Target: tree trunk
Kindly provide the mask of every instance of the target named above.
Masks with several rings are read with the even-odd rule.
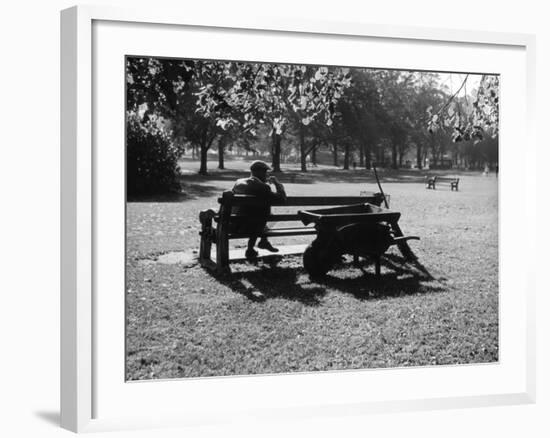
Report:
[[[208,148],[206,144],[201,144],[200,147],[200,165],[199,174],[202,175],[207,175],[207,156]]]
[[[380,147],[380,145],[377,149],[377,163],[380,165],[385,167],[385,159],[384,146]]]
[[[422,169],[423,165],[422,164],[422,147],[420,141],[417,145],[416,155],[417,167],[418,169]]]
[[[432,156],[432,160],[430,164],[431,166],[434,165],[434,166],[437,165],[437,146],[435,136],[432,136],[431,147]]]
[[[221,136],[218,141],[218,169],[224,169],[224,158],[225,140],[223,136]]]
[[[305,134],[305,129],[304,125],[300,122],[299,135],[300,159],[301,169],[302,172],[307,172],[306,155]]]
[[[368,142],[366,143],[365,144],[365,169],[369,170],[370,168],[371,170],[371,150],[370,143]]]
[[[317,164],[316,155],[317,147],[314,147],[311,152],[310,158],[312,165],[316,166]]]
[[[273,172],[281,172],[280,164],[281,146],[281,135],[277,134],[274,132],[272,135],[272,164]]]
[[[336,167],[338,167],[338,147],[336,143],[333,143],[333,165]]]
[[[344,165],[343,169],[345,170],[349,170],[350,146],[349,144],[345,144],[344,159]]]
[[[392,143],[392,167],[393,169],[397,169],[397,145],[394,143]]]
[[[359,166],[362,167],[364,166],[365,157],[364,150],[364,145],[361,143],[359,146]]]

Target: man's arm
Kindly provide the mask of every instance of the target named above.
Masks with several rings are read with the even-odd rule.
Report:
[[[276,192],[274,195],[279,199],[284,201],[286,198],[286,193],[283,185],[279,182],[275,176],[270,176],[267,181],[275,186]]]

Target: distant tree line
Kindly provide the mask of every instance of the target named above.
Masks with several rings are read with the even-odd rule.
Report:
[[[394,168],[403,167],[407,156],[414,155],[416,167],[422,168],[427,157],[435,165],[450,156],[455,166],[476,167],[498,160],[498,76],[483,76],[476,91],[467,96],[463,85],[453,95],[443,87],[436,73],[318,66],[127,57],[127,165],[129,193],[164,192],[177,188],[177,162],[185,152],[191,153],[199,159],[199,174],[207,174],[207,159],[209,151],[217,151],[219,168],[224,168],[224,157],[228,151],[246,153],[253,152],[270,156],[274,171],[281,171],[281,161],[290,156],[299,161],[302,172],[307,172],[308,162],[315,163],[318,152],[330,152],[334,165],[349,169],[352,164],[369,169],[374,161]]]

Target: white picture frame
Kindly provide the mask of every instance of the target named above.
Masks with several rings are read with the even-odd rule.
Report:
[[[99,23],[148,27],[152,33],[181,27],[219,34],[233,29],[245,35],[249,32],[257,36],[269,33],[317,38],[346,37],[354,40],[384,41],[389,44],[434,45],[452,44],[467,51],[477,48],[519,54],[524,62],[512,63],[519,79],[525,79],[524,89],[517,93],[519,109],[513,109],[514,115],[522,117],[514,133],[509,130],[503,117],[502,136],[523,137],[526,150],[534,153],[536,148],[533,131],[534,109],[534,65],[535,41],[532,35],[375,25],[362,23],[321,22],[278,18],[244,16],[239,20],[211,15],[207,17],[189,15],[182,11],[130,10],[106,7],[79,6],[62,11],[61,16],[61,311],[61,427],[77,432],[218,423],[237,418],[283,416],[296,418],[323,415],[364,414],[378,412],[532,403],[535,399],[535,274],[527,262],[522,262],[513,255],[535,247],[535,232],[520,241],[512,241],[509,231],[517,221],[537,222],[532,208],[509,214],[510,201],[500,208],[502,238],[509,240],[506,265],[513,266],[515,261],[519,280],[513,286],[517,294],[501,311],[501,343],[514,336],[514,358],[504,358],[496,366],[505,369],[509,360],[515,365],[500,375],[499,368],[459,367],[448,372],[477,376],[481,380],[497,375],[492,386],[481,393],[466,389],[461,392],[418,397],[402,388],[392,392],[388,398],[371,398],[351,393],[348,389],[355,380],[365,376],[358,373],[333,373],[322,381],[330,393],[314,402],[305,398],[296,404],[285,401],[284,396],[274,396],[271,404],[262,409],[246,405],[240,410],[230,410],[230,395],[238,391],[254,395],[254,387],[271,388],[283,384],[307,387],[320,384],[316,375],[310,374],[283,377],[263,376],[222,379],[195,379],[190,382],[118,383],[132,387],[132,397],[139,397],[138,385],[147,385],[151,394],[174,393],[185,383],[187,391],[222,394],[219,406],[207,411],[199,401],[195,410],[183,412],[179,406],[150,408],[150,415],[111,407],[108,415],[103,415],[102,397],[106,390],[103,377],[112,365],[105,361],[106,354],[97,354],[103,347],[101,331],[96,326],[104,317],[104,300],[97,300],[98,286],[107,283],[98,264],[98,204],[103,202],[97,180],[99,172],[114,173],[116,169],[101,168],[103,162],[94,151],[95,142],[101,135],[96,126],[98,100],[94,88],[102,72],[94,63],[102,53],[101,37],[93,28]],[[514,175],[507,171],[506,160],[513,161],[513,157],[505,157],[501,169],[501,197],[520,197],[525,201],[521,205],[535,205],[535,175],[522,161]],[[401,381],[429,379],[432,375],[448,373],[434,368],[377,371],[377,379]],[[111,326],[119,338],[124,316],[122,312],[119,325]],[[500,276],[504,285],[510,282],[509,277]],[[120,225],[111,232],[120,234]],[[503,88],[509,87],[503,76]],[[506,379],[515,384],[507,386]]]

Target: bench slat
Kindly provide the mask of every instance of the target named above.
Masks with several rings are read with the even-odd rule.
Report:
[[[306,228],[302,227],[302,228],[277,229],[271,230],[262,234],[262,236],[269,237],[283,237],[288,236],[311,235],[316,235],[317,233],[316,229],[310,227]],[[250,234],[234,233],[228,235],[229,239],[249,238]]]
[[[270,205],[275,206],[325,206],[355,204],[373,202],[374,199],[379,199],[373,195],[359,196],[324,196],[320,197],[314,196],[288,196],[285,201],[279,201],[271,202]],[[231,205],[266,205],[266,201],[260,200],[256,196],[243,195],[233,195],[230,200]],[[223,204],[224,202],[224,198],[218,198],[218,203]]]
[[[271,214],[268,218],[267,222],[273,222],[292,221],[300,221],[299,215],[295,214]]]
[[[344,197],[338,196],[309,197],[308,197],[295,196],[297,197],[287,197],[286,202],[279,204],[272,204],[275,205],[304,206],[317,206],[334,205],[339,206],[343,205],[365,203],[372,202],[373,196],[348,196]]]
[[[300,222],[300,217],[296,214],[272,214],[267,218],[267,222],[280,222],[295,221]],[[233,220],[243,216],[235,215],[231,215],[231,220]],[[213,219],[215,220],[213,221],[219,222],[219,215],[216,215]]]
[[[297,227],[279,227],[271,229],[268,229],[268,232],[275,231],[297,231],[306,232],[309,230],[315,230],[315,228],[313,227],[309,227],[299,226]]]
[[[426,177],[427,180],[434,180],[437,182],[452,182],[459,181],[459,178],[457,177],[446,177],[435,176],[431,177]]]
[[[300,221],[300,219],[298,215],[294,213],[295,214],[272,214],[268,216],[267,221],[268,222],[290,221]],[[249,216],[231,215],[231,220],[237,219],[241,217],[246,218]]]

